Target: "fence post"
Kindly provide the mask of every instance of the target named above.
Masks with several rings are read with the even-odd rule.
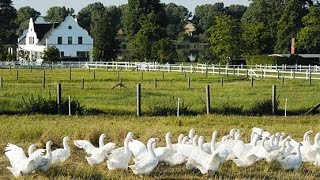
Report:
[[[85,83],[84,85],[85,81],[83,77],[82,80],[82,89],[85,89]]]
[[[184,74],[184,78],[188,77],[187,76],[185,71]]]
[[[164,81],[164,72],[162,70],[162,78]]]
[[[43,71],[43,78],[42,83],[43,89],[45,89],[45,85],[46,77],[45,71]]]
[[[96,73],[94,69],[93,74],[93,78],[95,81],[96,77]]]
[[[144,78],[144,74],[142,69],[141,74],[141,80],[145,79]]]
[[[210,101],[210,85],[207,85],[206,88],[206,109],[208,116],[210,113],[211,106]]]
[[[9,67],[10,72],[11,74],[11,64]]]
[[[17,69],[16,74],[16,79],[18,82],[19,76],[19,71]]]
[[[251,77],[251,87],[255,86],[254,85],[254,80],[252,75]]]
[[[192,88],[191,87],[191,80],[192,79],[188,78],[188,89]]]
[[[220,80],[221,87],[223,87],[224,83],[224,78],[222,76]]]
[[[309,72],[309,86],[313,85],[312,84],[312,75],[310,70]]]
[[[154,88],[157,89],[157,78],[155,78],[154,83]]]
[[[278,69],[277,72],[277,79],[280,79],[280,73]]]
[[[68,102],[69,116],[71,116],[71,96],[69,96]]]
[[[70,82],[72,78],[71,75],[71,66],[69,66],[69,78]]]
[[[276,106],[276,100],[277,102],[276,97],[277,99],[276,94],[276,85],[273,85],[272,88],[272,114],[275,115],[277,109],[276,108],[277,104]]]
[[[177,117],[179,117],[180,113],[180,98],[178,98],[177,102],[178,100],[177,105]]]
[[[117,70],[117,78],[119,81],[120,77],[119,70]]]
[[[140,117],[141,115],[141,84],[137,84],[137,116]]]
[[[32,74],[32,65],[30,65],[30,71]]]
[[[285,78],[283,76],[282,79],[282,87],[284,84]]]
[[[261,70],[261,79],[265,78],[264,77],[264,72],[265,71]]]
[[[3,77],[0,77],[0,87],[3,88]]]
[[[61,94],[62,96],[61,88],[61,84],[57,84],[57,100],[58,114],[60,114],[60,107],[62,99]]]
[[[285,117],[287,117],[287,97],[285,100]]]

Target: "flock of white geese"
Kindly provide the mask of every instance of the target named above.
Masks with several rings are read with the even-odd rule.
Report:
[[[273,134],[261,128],[253,127],[249,143],[245,143],[241,138],[240,130],[236,129],[232,129],[229,134],[222,137],[220,142],[217,139],[218,132],[214,131],[210,142],[205,142],[204,137],[196,134],[194,129],[191,129],[188,136],[180,135],[176,144],[171,142],[172,135],[169,131],[165,137],[166,143],[166,147],[156,147],[157,138],[150,138],[146,145],[140,141],[135,139],[133,133],[129,132],[124,141],[123,147],[118,147],[112,142],[104,143],[105,134],[101,134],[99,141],[99,147],[95,147],[88,140],[75,140],[74,145],[81,149],[85,150],[88,156],[84,157],[91,166],[106,162],[108,170],[128,170],[129,168],[137,175],[149,175],[159,163],[164,163],[170,166],[184,164],[188,170],[198,169],[203,174],[213,175],[224,161],[232,160],[238,167],[244,167],[253,166],[257,161],[264,160],[268,162],[277,161],[281,164],[284,169],[296,170],[301,166],[302,162],[312,162],[315,166],[320,167],[320,133],[317,133],[314,138],[314,142],[310,141],[310,137],[313,132],[308,130],[304,135],[303,141],[298,142],[289,135],[282,133],[277,133]],[[69,137],[63,137],[63,143],[64,147],[51,151],[52,141],[46,142],[46,149],[36,149],[36,145],[30,145],[27,156],[23,149],[13,144],[8,144],[5,149],[5,154],[11,163],[11,167],[7,167],[12,173],[16,177],[29,174],[38,170],[45,171],[49,169],[51,164],[59,163],[63,162],[70,157],[70,148],[68,145]]]

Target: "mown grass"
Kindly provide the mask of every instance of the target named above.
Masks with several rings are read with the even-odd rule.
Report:
[[[142,112],[148,114],[152,114],[150,106],[160,101],[165,104],[167,100],[180,98],[185,105],[198,114],[205,114],[205,87],[208,83],[211,87],[211,100],[213,112],[220,112],[214,110],[223,107],[228,107],[235,110],[240,109],[244,112],[249,112],[258,102],[271,100],[272,85],[277,85],[277,93],[279,104],[279,108],[283,110],[285,99],[288,99],[288,114],[302,114],[312,107],[319,103],[319,98],[320,92],[318,89],[320,81],[313,80],[311,87],[307,80],[299,79],[286,79],[283,86],[281,80],[273,79],[254,79],[254,87],[251,87],[251,82],[247,78],[231,76],[224,77],[224,87],[220,86],[220,76],[208,74],[209,75],[190,73],[186,74],[186,77],[191,77],[191,88],[188,90],[186,78],[184,73],[171,73],[165,72],[163,80],[161,72],[143,72],[143,81],[141,78],[141,72],[131,71],[121,71],[119,73],[125,87],[120,89],[116,88],[112,89],[119,81],[117,76],[117,72],[104,69],[91,70],[83,69],[72,69],[72,81],[69,80],[69,69],[60,69],[46,70],[46,89],[42,89],[42,83],[43,69],[33,69],[33,71],[26,69],[19,69],[19,80],[16,80],[16,70],[0,69],[0,76],[4,78],[4,88],[0,89],[0,112],[13,112],[22,110],[19,104],[22,97],[27,98],[31,95],[56,98],[56,84],[61,82],[64,98],[70,96],[76,99],[83,105],[90,109],[94,108],[103,111],[108,114],[119,115],[135,115],[136,107],[136,83],[142,83]],[[158,81],[158,86],[156,90],[154,87],[154,80],[156,77]],[[82,78],[85,78],[85,90],[82,90]],[[95,71],[96,79],[93,79],[93,71]]]
[[[146,142],[149,137],[159,137],[161,141],[158,145],[163,147],[165,133],[170,130],[173,134],[173,141],[176,142],[179,134],[182,133],[187,134],[190,128],[195,128],[197,133],[205,136],[206,140],[210,139],[212,131],[219,130],[219,137],[227,133],[232,128],[239,128],[243,133],[242,138],[247,142],[252,127],[256,126],[267,129],[271,132],[285,132],[291,135],[297,140],[301,140],[304,132],[311,129],[316,132],[320,131],[319,116],[295,116],[286,118],[282,117],[266,116],[259,117],[245,116],[227,116],[215,115],[168,117],[144,117],[138,118],[130,116],[70,116],[37,115],[23,116],[10,116],[2,115],[0,118],[0,131],[1,135],[0,146],[3,149],[8,142],[21,146],[25,149],[32,143],[37,143],[40,147],[44,147],[46,140],[53,140],[54,144],[54,149],[61,145],[61,139],[68,134],[71,138],[70,144],[72,153],[71,158],[61,164],[53,165],[47,173],[38,172],[29,176],[24,177],[24,179],[140,179],[130,171],[118,171],[112,172],[108,171],[105,163],[91,168],[86,162],[84,157],[85,153],[73,146],[72,141],[76,139],[89,139],[96,142],[101,132],[107,135],[106,141],[110,141],[115,142],[118,146],[122,146],[123,140],[127,132],[131,131],[135,133],[137,139]],[[278,163],[269,164],[263,161],[249,168],[239,168],[232,162],[225,162],[221,167],[215,176],[210,178],[219,179],[316,179],[320,178],[320,173],[319,169],[309,163],[304,163],[302,167],[296,172],[288,171],[283,170]],[[206,179],[209,177],[201,175],[199,171],[187,171],[184,166],[170,167],[163,165],[159,165],[151,175],[144,179]],[[0,159],[0,179],[8,179],[12,177],[10,172],[5,168],[9,163],[5,156],[1,154]]]

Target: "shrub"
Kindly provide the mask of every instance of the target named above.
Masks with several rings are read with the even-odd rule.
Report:
[[[165,98],[157,101],[153,101],[151,105],[149,105],[149,109],[148,107],[151,116],[164,116],[177,115],[177,99],[173,97],[169,97],[171,98]],[[183,101],[181,102],[180,103],[179,110],[179,114],[182,115],[196,115],[196,112],[192,111],[190,107],[186,105],[184,101]]]
[[[263,101],[259,101],[255,103],[253,107],[249,110],[249,114],[254,115],[271,115],[272,113],[272,100],[261,100]],[[278,109],[279,101],[276,101],[276,106],[275,108],[276,112],[275,112],[277,115]]]
[[[62,114],[66,115],[69,114],[69,103],[68,99],[62,99],[62,101],[60,105],[60,112],[58,112],[58,108],[56,100],[51,98],[47,99],[43,97],[39,96],[36,99],[32,94],[31,97],[27,99],[26,100],[23,96],[21,105],[22,107],[22,111],[23,111],[30,114]],[[76,100],[71,100],[71,114],[84,114],[84,107]]]
[[[223,104],[221,108],[215,108],[214,107],[213,112],[217,114],[230,115],[242,115],[243,113],[243,107],[234,107],[227,104]]]

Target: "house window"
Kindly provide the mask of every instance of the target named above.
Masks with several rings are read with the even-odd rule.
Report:
[[[72,44],[72,37],[68,37],[68,44]]]
[[[34,44],[34,37],[29,37],[29,44]]]
[[[60,57],[64,57],[64,51],[60,51]]]
[[[78,37],[78,44],[83,44],[83,38],[82,37]]]
[[[58,44],[62,44],[62,37],[58,37],[57,42],[58,40]]]
[[[86,51],[77,51],[77,57],[81,57],[86,58],[88,56],[88,52]]]

